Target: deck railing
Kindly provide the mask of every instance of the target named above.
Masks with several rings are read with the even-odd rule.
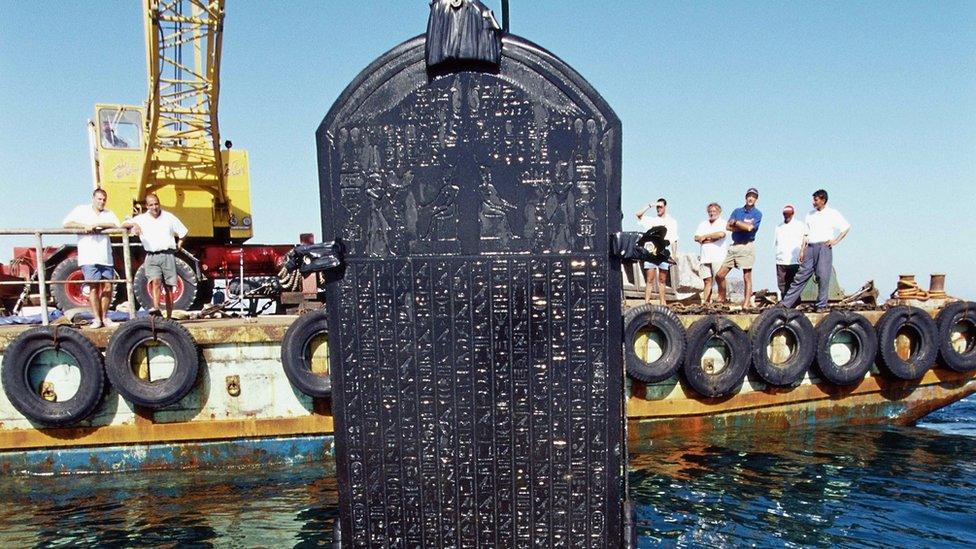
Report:
[[[47,284],[87,284],[92,282],[83,280],[73,281],[47,281],[43,239],[44,235],[77,235],[92,234],[92,232],[78,229],[51,228],[53,229],[0,229],[0,236],[34,236],[37,259],[36,269],[42,324],[46,326],[49,322],[48,297]],[[125,283],[129,319],[135,318],[135,304],[129,231],[123,228],[99,230],[98,234],[112,235],[121,235],[124,267],[124,279],[107,279],[100,282]],[[33,283],[29,281],[0,281],[4,285],[19,285]]]

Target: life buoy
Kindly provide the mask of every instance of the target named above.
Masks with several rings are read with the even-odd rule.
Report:
[[[957,372],[967,372],[976,370],[976,302],[954,302],[942,309],[936,318],[937,334],[939,353],[945,366]]]
[[[11,404],[29,420],[42,425],[55,427],[72,425],[89,417],[99,405],[103,397],[104,379],[102,355],[94,344],[74,329],[56,326],[34,328],[21,333],[6,348],[2,364],[2,379],[3,389]],[[52,401],[42,398],[40,387],[32,386],[29,371],[35,361],[43,352],[52,350],[68,355],[80,371],[79,385],[73,395],[63,401],[57,400]]]
[[[736,389],[743,381],[750,365],[749,340],[745,332],[729,319],[717,316],[708,316],[697,321],[688,329],[683,371],[687,383],[698,393],[707,397],[718,397],[727,395]],[[724,352],[719,352],[717,357],[706,357],[712,347],[711,343],[716,339],[724,346]]]
[[[812,324],[805,314],[795,310],[782,307],[774,307],[759,314],[749,329],[753,367],[761,378],[771,385],[786,386],[795,384],[802,380],[813,360],[816,353],[816,335]],[[769,350],[772,345],[778,345],[780,338],[784,339],[784,346],[788,353],[783,359],[777,347],[770,354]]]
[[[878,353],[881,364],[888,373],[897,378],[911,380],[920,378],[934,365],[938,351],[935,322],[928,313],[916,307],[904,306],[896,306],[885,312],[878,321],[875,327],[878,335]]]
[[[855,383],[861,380],[874,363],[878,344],[875,329],[868,320],[861,315],[850,311],[832,311],[820,320],[816,328],[816,366],[820,377],[835,385],[841,386]],[[844,354],[833,352],[835,346],[841,346]]]
[[[131,403],[151,409],[158,409],[175,403],[187,395],[196,383],[200,365],[199,348],[187,330],[175,321],[158,318],[149,318],[127,321],[110,338],[106,352],[106,372],[109,379],[121,396]],[[167,378],[155,380],[147,379],[140,378],[132,368],[140,348],[144,351],[150,346],[163,345],[172,359],[172,371]]]
[[[301,316],[287,329],[282,342],[281,351],[281,360],[285,374],[294,387],[306,395],[317,398],[330,397],[332,390],[331,376],[312,372],[311,362],[312,344],[318,338],[327,336],[328,332],[327,312],[323,310],[317,310]]]
[[[673,376],[680,366],[685,347],[685,330],[675,314],[665,307],[647,304],[629,309],[624,317],[624,330],[626,350],[625,357],[627,374],[634,379],[647,383],[653,383],[665,380]],[[636,346],[640,333],[649,329],[656,332],[660,336],[663,349],[661,356],[652,361],[648,361],[638,356]]]

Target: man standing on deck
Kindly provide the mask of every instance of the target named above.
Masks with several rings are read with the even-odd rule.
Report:
[[[134,227],[135,233],[139,236],[146,253],[146,258],[144,263],[146,276],[149,281],[153,303],[150,314],[159,314],[161,293],[166,292],[166,318],[172,318],[172,290],[178,282],[174,255],[182,249],[183,240],[189,230],[175,215],[161,210],[159,199],[155,193],[149,193],[145,201],[147,211],[126,222],[125,227]]]
[[[93,316],[91,328],[95,329],[116,324],[107,315],[111,297],[112,283],[102,281],[114,279],[113,259],[109,235],[101,234],[103,230],[120,226],[118,218],[113,212],[105,209],[107,194],[102,188],[97,188],[93,191],[91,204],[83,204],[74,208],[63,220],[63,227],[69,229],[80,229],[89,234],[78,235],[77,250],[77,260],[86,281],[91,282],[89,300]]]
[[[815,312],[827,312],[828,291],[832,274],[832,249],[845,238],[852,225],[836,210],[827,206],[828,194],[825,190],[821,189],[813,193],[813,209],[806,217],[805,235],[799,255],[800,267],[792,284],[780,304],[787,307],[794,307],[799,300],[803,289],[810,277],[816,274],[818,281],[818,293]]]
[[[744,293],[742,307],[746,308],[750,307],[752,294],[752,282],[751,275],[755,260],[755,254],[754,241],[762,219],[762,213],[755,205],[759,197],[757,188],[749,188],[746,193],[744,207],[734,209],[727,224],[727,230],[731,232],[732,242],[721,268],[715,277],[718,285],[718,302],[727,302],[727,296],[726,292],[727,286],[726,279],[731,268],[739,268],[743,271]]]
[[[784,221],[775,229],[775,254],[777,281],[781,298],[786,294],[792,283],[799,268],[799,255],[805,231],[805,224],[795,220],[795,207],[791,204],[786,204],[782,212]]]
[[[659,198],[654,205],[657,215],[652,217],[644,215],[653,204],[648,205],[635,215],[646,231],[657,226],[663,226],[666,230],[664,239],[669,241],[670,254],[673,258],[678,252],[677,244],[678,238],[677,221],[667,213],[667,202],[665,198]],[[666,305],[666,289],[670,266],[669,261],[663,261],[659,263],[644,262],[644,267],[646,275],[645,284],[645,302],[650,304],[653,284],[654,279],[658,280],[659,296],[660,305]]]
[[[703,280],[704,287],[702,297],[702,303],[707,305],[711,300],[713,278],[720,268],[726,257],[728,245],[727,240],[727,221],[720,217],[722,209],[718,203],[714,202],[707,206],[707,219],[699,224],[693,239],[701,245],[700,258],[700,275]]]

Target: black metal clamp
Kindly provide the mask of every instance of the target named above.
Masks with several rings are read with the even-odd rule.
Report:
[[[339,240],[295,246],[289,253],[286,262],[286,266],[289,271],[298,270],[301,274],[306,275],[310,273],[326,271],[341,268],[344,263],[345,245]]]

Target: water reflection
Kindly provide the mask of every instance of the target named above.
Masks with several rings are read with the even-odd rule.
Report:
[[[976,397],[929,416],[919,427],[862,427],[843,429],[714,435],[697,439],[655,439],[632,456],[629,480],[641,546],[903,546],[966,545],[976,538],[976,511],[971,501],[976,493]],[[291,467],[213,471],[159,472],[58,477],[3,477],[0,487],[0,547],[98,546],[215,546],[313,547],[330,545],[339,498],[333,470],[325,464],[315,463]]]
[[[161,472],[60,477],[5,478],[0,494],[5,503],[0,509],[0,547],[77,545],[174,547],[190,545],[200,547],[217,545],[281,547],[326,545],[332,540],[332,526],[337,513],[338,496],[334,473],[320,463],[300,467],[271,470],[246,469],[226,471]]]
[[[964,544],[976,539],[976,512],[969,503],[976,492],[976,438],[954,435],[917,427],[860,427],[834,430],[777,431],[772,433],[716,435],[696,440],[668,439],[656,441],[631,458],[630,490],[635,505],[641,546],[659,545],[680,546],[757,544],[761,546],[858,545],[912,546],[935,543]]]

